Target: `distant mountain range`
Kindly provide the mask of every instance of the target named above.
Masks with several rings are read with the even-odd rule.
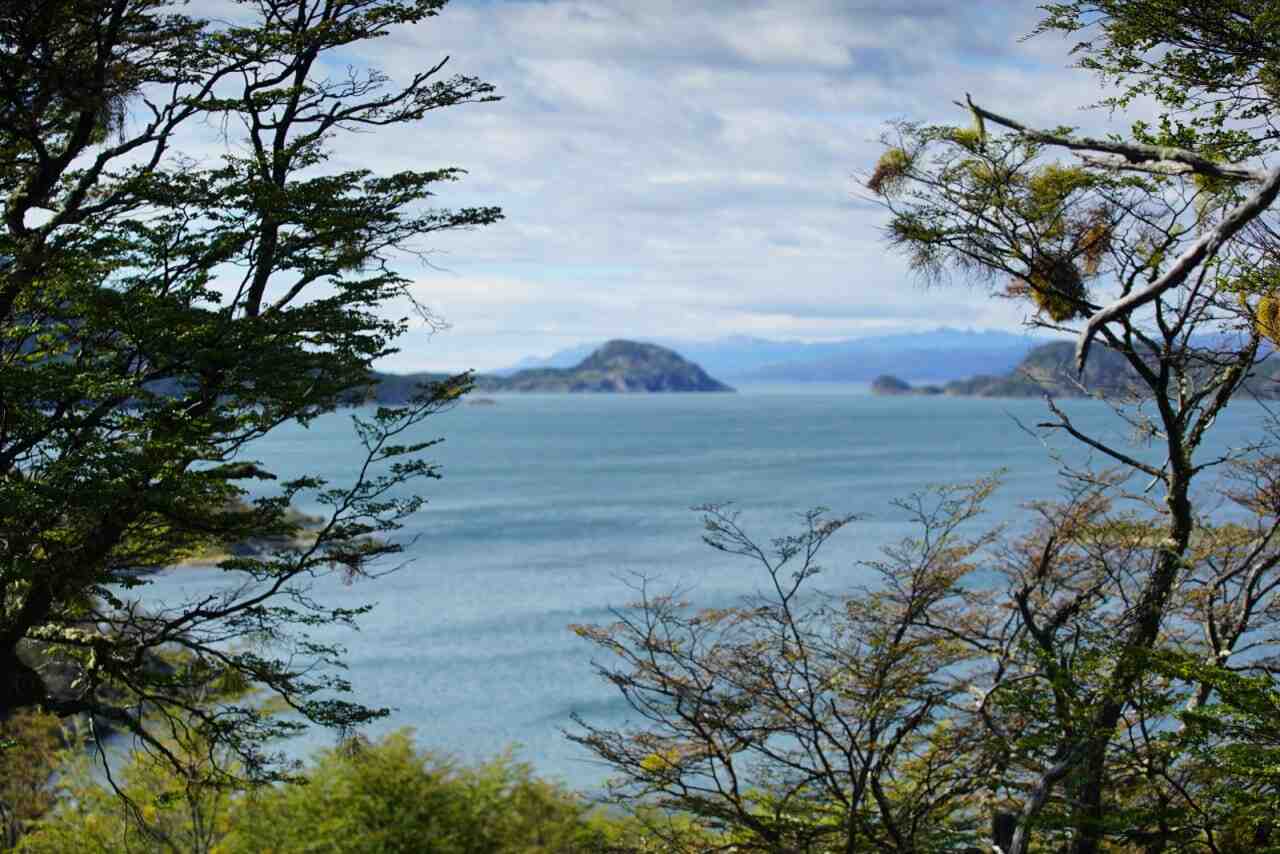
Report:
[[[572,366],[531,368],[504,375],[479,375],[475,377],[475,389],[480,392],[725,392],[734,390],[708,375],[699,365],[692,363],[670,349],[652,344],[622,340],[612,340],[594,349]],[[446,375],[433,373],[397,374],[373,373],[368,400],[388,404],[400,403],[409,399],[421,384],[444,379]]]
[[[1059,341],[1038,346],[1028,354],[1014,370],[1001,374],[983,374],[938,385],[914,386],[896,375],[888,374],[876,378],[872,384],[872,393],[890,395],[912,394],[993,397],[1081,397],[1096,393],[1112,395],[1133,393],[1141,396],[1146,388],[1124,356],[1103,346],[1096,346],[1091,351],[1083,375],[1077,379],[1074,368],[1075,342]],[[1280,399],[1280,364],[1273,358],[1256,366],[1253,375],[1246,381],[1242,393],[1264,399]]]
[[[928,332],[887,335],[831,342],[808,343],[735,336],[709,341],[655,338],[650,342],[674,350],[716,376],[739,382],[868,382],[886,372],[910,380],[946,381],[981,374],[1002,373],[1014,369],[1028,352],[1048,339],[996,331],[979,332],[942,328]],[[573,367],[598,346],[587,344],[564,349],[545,358],[527,357],[508,369],[494,372],[498,376],[508,376],[524,370]]]

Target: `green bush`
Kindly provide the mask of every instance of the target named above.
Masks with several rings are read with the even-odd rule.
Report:
[[[230,833],[218,850],[227,852],[300,851],[347,852],[435,852],[439,854],[486,854],[490,852],[520,852],[530,854],[599,850],[601,834],[589,826],[587,805],[560,787],[534,778],[528,765],[515,762],[508,755],[473,768],[415,750],[410,733],[401,730],[374,744],[355,743],[352,747],[325,751],[307,777],[307,783],[257,791],[238,802]]]
[[[198,750],[182,752],[192,763],[192,784],[163,760],[137,753],[120,777],[128,802],[91,781],[84,772],[64,779],[62,803],[25,838],[18,849],[26,854],[179,852],[205,854],[277,854],[288,852],[387,854],[395,852],[430,852],[434,854],[563,854],[666,851],[638,820],[609,817],[564,787],[536,778],[530,767],[507,754],[481,765],[469,766],[417,749],[408,730],[396,732],[375,743],[359,741],[320,753],[299,781],[237,793],[203,784]]]
[[[0,850],[7,850],[14,845],[27,826],[48,811],[54,802],[50,778],[60,763],[62,754],[62,739],[59,721],[54,716],[25,710],[0,723]]]

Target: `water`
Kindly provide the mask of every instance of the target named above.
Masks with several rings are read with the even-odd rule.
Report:
[[[732,500],[761,539],[789,531],[793,514],[816,505],[866,516],[832,540],[817,586],[834,591],[864,577],[856,562],[913,530],[889,501],[931,484],[966,481],[1007,468],[1003,487],[989,504],[991,520],[1015,518],[1020,502],[1053,496],[1058,465],[1038,437],[1019,427],[1047,419],[1042,401],[875,397],[845,389],[759,389],[728,395],[507,395],[494,406],[460,406],[421,425],[422,435],[447,438],[433,452],[446,477],[419,486],[430,502],[397,536],[416,540],[406,553],[413,563],[398,572],[347,588],[334,578],[318,582],[313,593],[328,604],[375,603],[357,633],[330,628],[316,635],[348,646],[349,677],[361,702],[395,709],[372,733],[412,725],[421,744],[472,760],[492,756],[510,744],[541,773],[587,789],[600,783],[605,772],[560,734],[574,711],[599,724],[616,725],[626,720],[626,704],[591,672],[592,647],[569,632],[568,624],[609,621],[609,609],[629,602],[637,573],[654,579],[658,587],[681,586],[695,604],[724,604],[759,588],[766,579],[756,567],[705,547],[694,505]],[[250,453],[284,478],[311,473],[342,484],[359,456],[347,415],[335,413],[304,429],[291,424],[258,443]],[[170,602],[221,583],[216,569],[181,569],[157,576],[145,598]],[[1258,436],[1265,412],[1256,403],[1238,402],[1214,426],[1214,447],[1221,448]],[[1064,402],[1074,421],[1112,441],[1125,443],[1129,429],[1098,401]],[[331,742],[331,735],[316,731],[290,746],[299,755]],[[1049,439],[1076,464],[1086,458],[1068,438]]]

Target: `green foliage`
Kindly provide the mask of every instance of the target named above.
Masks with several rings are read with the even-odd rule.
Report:
[[[1222,851],[1280,852],[1280,725],[1280,688],[1273,677],[1240,672],[1223,660],[1209,661],[1203,658],[1168,650],[1155,653],[1150,660],[1151,669],[1165,678],[1196,683],[1208,690],[1176,713],[1181,725],[1167,735],[1166,748],[1169,753],[1183,755],[1192,769],[1192,779],[1208,793],[1200,802],[1207,816],[1184,816],[1182,821],[1206,824],[1218,834]]]
[[[24,711],[0,723],[0,850],[5,850],[14,845],[30,824],[39,819],[54,806],[54,794],[49,780],[63,760],[63,733],[58,719],[51,715]]]
[[[248,503],[246,483],[275,480],[266,465],[243,458],[243,446],[289,420],[306,422],[364,390],[372,361],[390,352],[408,319],[388,317],[385,303],[404,296],[408,279],[392,269],[437,232],[488,224],[501,218],[496,207],[434,208],[431,197],[463,174],[453,166],[379,174],[332,164],[330,143],[338,134],[418,123],[437,109],[494,99],[492,87],[470,76],[440,77],[443,62],[394,81],[374,67],[328,77],[334,56],[368,55],[369,42],[439,13],[445,0],[272,0],[244,5],[235,22],[194,17],[161,0],[86,3],[58,1],[0,13],[0,190],[6,212],[0,238],[0,634],[0,718],[31,707],[106,719],[162,750],[162,739],[138,709],[182,712],[236,775],[269,780],[275,773],[260,745],[301,725],[225,699],[193,704],[214,677],[231,688],[257,683],[301,713],[302,720],[345,729],[384,713],[342,698],[351,686],[335,673],[341,650],[306,638],[307,626],[354,621],[362,606],[321,608],[302,589],[317,574],[335,573],[354,581],[400,548],[389,535],[422,503],[403,486],[439,474],[426,455],[434,443],[403,436],[470,388],[466,375],[424,386],[407,405],[359,417],[353,425],[366,462],[345,485],[302,477]],[[163,567],[215,544],[245,540],[282,543],[272,554],[224,559],[226,594],[158,618],[128,602],[129,591],[148,582],[138,571]],[[202,124],[229,129],[222,155],[196,161],[177,146]],[[34,643],[74,670],[70,679],[55,685],[18,654]],[[300,540],[288,507],[305,496],[324,510],[313,539]],[[190,664],[174,672],[147,665],[176,647]],[[226,641],[254,638],[228,654]]]
[[[1280,5],[1270,0],[1073,0],[1043,4],[1039,32],[1071,35],[1080,67],[1100,74],[1106,89],[1099,103],[1115,112],[1154,102],[1156,119],[1133,121],[1131,135],[1088,136],[1068,127],[1036,127],[965,98],[978,131],[897,122],[885,138],[914,154],[913,167],[882,201],[888,212],[888,240],[932,281],[954,272],[995,282],[995,295],[1029,300],[1038,310],[1029,322],[1050,327],[1081,320],[1079,342],[1050,345],[1024,364],[1028,384],[1051,391],[1074,380],[1104,392],[1144,453],[1082,425],[1053,403],[1039,429],[1076,440],[1115,468],[1064,469],[1064,500],[1034,504],[1028,533],[1001,539],[989,572],[965,604],[921,620],[993,662],[966,670],[988,739],[971,755],[992,761],[985,802],[1010,811],[1003,852],[1239,852],[1280,847],[1275,749],[1277,621],[1280,611],[1280,497],[1272,425],[1221,455],[1202,451],[1218,416],[1238,392],[1272,384],[1263,340],[1280,341],[1280,294],[1275,283],[1278,115],[1280,111]],[[1244,518],[1213,524],[1220,497]],[[1204,475],[1214,470],[1233,484],[1208,492]],[[1015,390],[1019,383],[996,380],[995,391]]]
[[[323,753],[303,784],[254,792],[237,806],[233,830],[220,849],[227,852],[298,851],[324,846],[329,852],[430,851],[442,854],[502,854],[520,852],[535,854],[598,850],[602,835],[588,825],[586,806],[559,788],[534,778],[529,767],[504,757],[471,769],[415,750],[408,732],[399,732],[374,745],[355,743]]]
[[[1239,160],[1271,148],[1277,137],[1270,120],[1280,109],[1275,82],[1277,63],[1273,47],[1280,35],[1280,12],[1270,0],[1242,0],[1199,2],[1192,0],[1075,0],[1043,5],[1046,15],[1038,31],[1055,31],[1077,37],[1078,66],[1096,73],[1119,92],[1102,99],[1102,104],[1123,110],[1140,98],[1152,98],[1165,111],[1155,132],[1144,124],[1136,125],[1138,139],[1162,145],[1211,148],[1230,160]]]
[[[935,276],[942,270],[944,254],[943,247],[945,235],[941,228],[912,211],[895,215],[890,221],[887,227],[888,238],[893,245],[900,247],[908,254],[908,261],[911,269],[925,276]]]
[[[66,795],[59,808],[22,842],[21,851],[33,854],[78,851],[112,854],[179,851],[203,854],[255,854],[309,851],[342,852],[431,852],[435,854],[588,854],[656,851],[643,821],[610,817],[561,787],[536,778],[528,765],[514,761],[509,754],[481,765],[467,766],[416,749],[409,731],[400,731],[373,743],[357,739],[320,754],[298,781],[239,792],[202,783],[206,775],[194,766],[179,774],[170,763],[138,753],[123,773],[122,787],[128,801],[93,783],[84,771],[65,785]],[[185,762],[200,763],[201,750],[180,750]],[[645,823],[659,820],[640,811]]]
[[[929,625],[930,620],[961,606],[964,579],[988,538],[963,534],[996,484],[986,479],[963,487],[931,489],[898,505],[924,526],[925,534],[886,548],[883,559],[866,564],[876,584],[828,596],[812,594],[807,585],[820,571],[821,546],[852,517],[827,518],[821,509],[805,513],[800,530],[760,547],[722,507],[704,507],[705,540],[710,547],[749,560],[762,568],[763,592],[731,607],[694,610],[670,596],[639,589],[639,600],[606,625],[574,626],[578,635],[610,655],[597,672],[617,688],[643,725],[608,730],[581,719],[571,737],[613,768],[609,799],[625,808],[641,802],[686,815],[697,830],[733,850],[770,852],[929,851],[978,842],[976,778],[989,771],[964,681],[946,677],[975,667],[977,653]],[[666,840],[672,851],[701,850],[674,836]]]
[[[182,852],[192,854],[213,854],[230,828],[231,790],[209,782],[209,758],[190,746],[183,751],[170,746],[181,759],[180,768],[165,757],[138,752],[120,775],[118,792],[94,782],[87,757],[62,770],[59,806],[25,836],[16,850],[33,854],[62,854],[73,851],[106,854],[129,852]]]
[[[1056,217],[1063,207],[1074,194],[1096,185],[1100,178],[1080,166],[1067,166],[1057,163],[1049,163],[1029,175],[1027,179],[1028,201],[1032,218],[1049,219]]]
[[[876,170],[895,182],[892,194],[882,194],[891,213],[886,230],[889,243],[906,253],[910,268],[928,280],[940,280],[949,268],[983,277],[1003,274],[1009,284],[1004,294],[1029,300],[1056,324],[1087,314],[1090,303],[1086,281],[1108,273],[1105,264],[1117,242],[1112,213],[1117,193],[1127,192],[1131,181],[1072,165],[1044,160],[1042,144],[1013,135],[987,136],[966,128],[898,124],[895,135],[913,152],[910,172],[884,167],[895,165],[894,152],[906,149],[888,148]]]
[[[852,520],[810,513],[801,532],[757,546],[730,515],[709,507],[706,540],[714,548],[758,562],[766,570],[762,592],[732,607],[701,610],[641,587],[638,601],[606,624],[574,628],[608,657],[597,668],[630,705],[639,723],[612,730],[583,721],[572,736],[612,767],[611,798],[620,805],[648,803],[685,814],[706,837],[741,850],[767,852],[944,851],[985,844],[991,818],[1004,812],[1023,833],[1020,851],[1240,853],[1279,850],[1273,820],[1280,802],[1280,689],[1264,665],[1278,648],[1271,637],[1280,567],[1280,489],[1274,457],[1235,463],[1239,488],[1223,495],[1252,514],[1246,522],[1195,521],[1175,564],[1165,625],[1147,648],[1133,650],[1134,603],[1172,549],[1167,520],[1122,505],[1122,476],[1108,472],[1068,485],[1062,500],[1029,505],[1036,523],[1018,531],[973,529],[993,482],[935,491],[900,502],[920,532],[886,548],[866,586],[805,594],[826,538]],[[1095,791],[1101,810],[1087,808]]]
[[[985,133],[973,128],[954,128],[950,134],[950,140],[964,148],[975,152],[979,150],[981,145],[985,143]]]

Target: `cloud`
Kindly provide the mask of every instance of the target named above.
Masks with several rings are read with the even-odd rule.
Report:
[[[1096,79],[1069,68],[1068,43],[1051,37],[1019,41],[1035,25],[1036,9],[1016,0],[979,3],[814,0],[454,0],[440,15],[374,44],[362,58],[400,79],[449,55],[448,73],[474,74],[496,85],[504,101],[439,110],[420,126],[337,140],[338,161],[381,169],[462,166],[467,178],[441,189],[437,202],[446,206],[500,204],[508,218],[484,230],[434,235],[431,260],[442,270],[406,265],[416,296],[453,325],[433,338],[416,331],[390,365],[399,368],[497,368],[526,355],[614,335],[708,337],[738,333],[818,339],[946,324],[1017,328],[1024,311],[1008,301],[993,301],[982,286],[924,293],[879,239],[884,213],[863,194],[857,179],[878,157],[878,138],[890,120],[965,121],[952,101],[970,92],[985,105],[1046,125],[1074,123],[1110,130],[1105,113],[1078,110],[1100,97]]]

